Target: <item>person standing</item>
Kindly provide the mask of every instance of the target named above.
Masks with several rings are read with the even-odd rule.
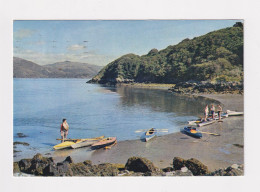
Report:
[[[215,106],[212,104],[210,111],[211,115],[212,115],[212,119],[215,120]]]
[[[207,104],[204,110],[204,121],[207,121],[208,114],[209,112],[208,106]]]
[[[66,139],[68,134],[69,126],[65,118],[64,120],[63,118],[60,131],[61,133],[61,137],[63,143],[65,138]]]
[[[222,109],[221,105],[218,105],[217,111],[218,111],[219,122],[221,119],[221,115]]]

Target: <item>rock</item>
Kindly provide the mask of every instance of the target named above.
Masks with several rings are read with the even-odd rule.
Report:
[[[14,162],[13,165],[13,173],[20,173],[21,172],[19,166],[18,162]]]
[[[23,159],[18,162],[19,167],[22,172],[26,172],[29,167],[30,169],[31,163],[31,159]]]
[[[193,176],[193,173],[189,170],[185,171],[187,172],[183,172],[180,170],[178,170],[174,172],[174,176]]]
[[[174,169],[171,167],[167,167],[161,170],[164,172],[172,172]]]
[[[92,162],[89,160],[85,160],[83,163],[87,166],[92,166]]]
[[[31,144],[24,142],[13,142],[13,145],[20,145],[29,146]]]
[[[154,166],[152,162],[145,158],[137,157],[132,157],[130,158],[129,158],[125,166],[125,170],[126,169],[130,171],[146,173],[147,172],[152,172],[156,171],[156,167]]]
[[[231,167],[234,169],[238,169],[239,166],[237,164],[233,164]]]
[[[182,167],[181,169],[181,173],[182,172],[184,173],[188,171],[188,168],[186,167]]]
[[[29,136],[22,134],[24,133],[17,133],[17,137],[20,138],[28,137]]]
[[[67,162],[60,162],[62,163],[57,163],[56,170],[56,171],[54,170],[55,177],[56,176],[73,176],[73,173],[70,168],[70,164]]]
[[[95,172],[96,176],[117,176],[119,171],[118,171],[117,167],[112,164],[108,163],[103,163],[105,164],[101,164],[97,165],[97,171]]]
[[[186,167],[193,173],[193,175],[197,176],[198,175],[204,175],[209,173],[208,168],[207,166],[203,164],[198,160],[194,158],[190,158],[192,159],[188,159],[185,163]]]
[[[181,170],[181,168],[185,166],[186,160],[183,159],[179,157],[174,157],[173,162],[173,166],[174,170]]]
[[[73,163],[73,160],[69,155],[63,162]]]
[[[31,165],[27,170],[26,172],[30,174],[39,175],[44,175],[46,170],[44,169],[51,164],[54,164],[52,158],[48,158],[44,157],[39,153],[37,153],[33,158],[31,161]]]

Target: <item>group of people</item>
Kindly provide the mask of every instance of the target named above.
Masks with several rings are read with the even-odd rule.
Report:
[[[210,108],[210,112],[209,110],[209,106],[207,104],[204,110],[204,121],[207,121],[207,118],[210,117],[215,120],[215,112],[216,110],[219,118],[220,121],[221,119],[221,115],[222,109],[221,105],[217,105],[217,111],[214,105],[212,104]]]

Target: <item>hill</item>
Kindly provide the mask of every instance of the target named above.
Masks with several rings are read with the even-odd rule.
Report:
[[[128,54],[121,57],[110,63],[106,66],[89,82],[100,83],[112,83],[110,84],[135,82],[142,83],[176,83],[188,81],[237,81],[235,82],[243,81],[243,24],[239,22],[232,27],[227,28],[211,32],[205,35],[191,39],[185,39],[177,45],[168,46],[167,48],[160,51],[153,49],[146,55],[140,56],[133,54]]]
[[[13,77],[16,78],[90,78],[97,74],[98,72],[101,68],[101,66],[97,66],[84,63],[72,62],[68,61],[51,64],[42,66],[27,60],[15,57],[13,59],[13,67],[14,65],[13,73]]]

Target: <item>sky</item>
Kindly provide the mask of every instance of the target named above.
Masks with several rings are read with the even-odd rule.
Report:
[[[212,31],[232,26],[240,20],[15,20],[13,23],[13,55],[36,63],[40,65],[52,64],[56,62],[69,61],[86,63],[104,66],[121,56],[130,53],[141,55],[147,54],[151,49],[155,48],[159,50],[163,49],[171,45],[177,44],[186,38],[192,38],[203,35]]]

